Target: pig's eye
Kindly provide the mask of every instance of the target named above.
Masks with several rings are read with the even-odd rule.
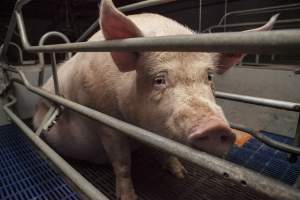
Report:
[[[212,73],[208,73],[208,80],[211,81],[212,81],[213,77],[213,74]]]
[[[153,81],[153,85],[155,88],[156,89],[162,89],[166,88],[166,81],[165,76],[162,75],[160,76],[155,77]]]

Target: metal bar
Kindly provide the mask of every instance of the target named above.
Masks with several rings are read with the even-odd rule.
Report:
[[[23,80],[15,78],[11,79],[11,81],[24,85],[27,89],[49,100],[62,105],[72,110],[104,124],[114,129],[121,131],[126,135],[144,143],[166,152],[177,156],[183,159],[187,160],[204,168],[212,171],[219,175],[228,177],[236,182],[253,189],[275,199],[300,199],[300,192],[283,184],[267,177],[263,177],[257,173],[249,170],[227,161],[196,150],[179,143],[167,138],[165,138],[154,133],[135,126],[105,114],[89,108],[56,95],[51,94],[37,87],[32,86],[28,81],[25,76],[20,70],[12,69],[8,67],[2,67],[9,71],[17,72]]]
[[[155,6],[167,3],[177,1],[175,0],[145,0],[147,1],[143,1],[120,7],[118,9],[123,12],[127,12],[139,9],[144,8]],[[78,42],[82,42],[86,40],[97,27],[99,27],[99,19],[97,19],[80,37],[75,41]]]
[[[225,0],[224,11],[224,15],[226,15],[227,14],[228,4],[227,0]],[[224,22],[223,24],[226,25],[227,23],[227,17],[226,19],[225,17]],[[226,26],[224,26],[223,32],[226,32]]]
[[[250,134],[267,145],[276,149],[278,149],[282,151],[289,152],[298,155],[300,155],[300,148],[283,143],[277,141],[272,139],[256,130],[242,126],[243,125],[234,124],[230,124],[232,128],[240,130],[246,132]]]
[[[293,186],[295,188],[300,189],[300,177],[299,175],[296,181]]]
[[[199,0],[199,16],[198,21],[199,19],[198,28],[198,32],[201,32],[202,28],[202,0]]]
[[[84,52],[103,51],[179,51],[177,52],[189,51],[226,52],[265,53],[270,53],[285,54],[294,53],[300,51],[300,30],[272,31],[261,32],[223,33],[206,34],[174,36],[150,37],[133,38],[129,39],[104,41],[89,42],[65,44],[50,45],[42,46],[30,46],[27,40],[24,27],[21,19],[21,15],[17,14],[17,19],[21,37],[24,48],[25,49],[30,52],[54,52],[77,51]]]
[[[11,43],[12,35],[13,35],[16,24],[16,17],[14,13],[13,13],[10,20],[8,28],[3,44],[3,48],[0,49],[0,59],[4,60],[6,59],[6,55],[8,48],[10,41]]]
[[[206,31],[211,31],[212,29],[221,28],[232,28],[237,27],[248,26],[261,25],[266,23],[266,21],[261,21],[263,22],[254,22],[238,23],[230,24],[216,25],[212,26],[205,30],[204,29],[204,33]],[[278,20],[277,19],[276,24],[282,24],[291,23],[300,22],[300,19],[288,19],[284,20]]]
[[[268,10],[260,11],[249,13],[240,13],[238,14],[239,16],[248,15],[260,14],[271,13],[273,12],[274,13],[276,12],[277,13],[285,11],[289,11],[298,10],[300,9],[300,7],[287,7],[289,8],[281,8],[272,10]],[[298,5],[300,6],[300,4]]]
[[[295,137],[293,143],[296,147],[300,147],[300,111],[298,114],[297,126],[296,129]],[[293,153],[289,155],[289,161],[293,163],[297,162],[298,159],[298,155]],[[299,187],[300,185],[300,179],[299,181]]]
[[[52,74],[54,85],[55,94],[60,95],[59,88],[59,82],[57,74],[57,70],[56,63],[55,53],[51,53],[53,54],[50,54],[51,62]]]
[[[53,36],[58,37],[62,39],[67,43],[70,43],[70,41],[67,36],[62,33],[54,31],[50,31],[52,32],[48,32],[42,36],[39,42],[39,46],[41,46],[46,42],[48,38],[53,37]],[[39,61],[40,66],[41,64],[41,71],[39,73],[38,81],[38,85],[41,86],[43,84],[44,80],[45,66],[44,53],[38,53]],[[65,54],[66,59],[70,59],[72,57],[72,53],[70,52],[69,52]]]
[[[299,112],[300,110],[300,104],[291,102],[275,100],[263,98],[255,97],[244,95],[240,95],[231,93],[219,92],[215,92],[215,96],[218,98],[224,99],[241,102],[258,105],[264,106],[291,111],[295,111]]]
[[[60,38],[66,42],[66,43],[70,43],[70,41],[68,37],[62,33],[55,31],[52,31],[45,33],[41,38],[39,41],[39,46],[45,45],[43,44],[51,37],[56,37]],[[40,53],[38,54],[39,58],[39,64],[43,65],[45,64],[44,59],[44,54],[42,53]],[[66,59],[70,59],[72,57],[72,53],[70,52],[68,53],[66,53],[65,56]]]
[[[257,12],[268,10],[284,8],[292,7],[296,6],[300,6],[300,3],[296,3],[292,4],[284,5],[275,6],[260,8],[244,10],[235,11],[229,12],[222,17],[217,25],[221,25],[222,24],[224,19],[230,15],[235,14],[243,14],[256,12],[259,11]]]
[[[295,138],[295,145],[300,146],[300,113],[298,113],[298,119],[296,131]]]
[[[4,105],[4,110],[7,115],[13,120],[30,140],[45,154],[54,165],[58,167],[59,170],[73,182],[75,186],[79,188],[87,197],[94,200],[94,199],[103,200],[108,200],[108,198],[100,192],[88,181],[79,173],[71,166],[60,156],[53,150],[32,131],[26,124],[11,111],[10,107],[16,103],[17,102],[15,98],[11,96],[11,100],[8,104]]]
[[[13,42],[9,42],[9,45],[7,46],[11,45],[15,47],[18,51],[19,55],[18,53],[20,61],[20,62],[23,66],[24,64],[23,55],[21,47],[17,44]],[[4,45],[3,43],[0,47],[0,53],[3,49],[4,47]]]
[[[16,17],[21,39],[24,49],[30,52],[54,52],[77,51],[158,51],[205,51],[212,52],[210,51],[225,52],[266,53],[288,54],[300,51],[300,30],[273,31],[265,32],[222,33],[209,34],[205,34],[177,36],[151,37],[134,38],[123,40],[117,40],[93,42],[63,44],[40,46],[31,46],[28,41],[24,24],[21,12],[15,11]]]
[[[47,130],[47,129],[53,120],[52,116],[54,116],[54,112],[55,112],[57,108],[51,105],[44,117],[44,118],[37,129],[36,128],[35,134],[38,136],[40,136],[43,131],[43,130]]]

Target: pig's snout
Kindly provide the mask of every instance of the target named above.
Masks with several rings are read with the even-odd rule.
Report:
[[[198,149],[217,156],[223,156],[228,153],[228,152],[235,141],[235,135],[231,130],[229,126],[223,122],[219,120],[214,119],[208,121],[202,125],[196,127],[192,129],[191,133],[188,137],[188,142],[194,147]]]

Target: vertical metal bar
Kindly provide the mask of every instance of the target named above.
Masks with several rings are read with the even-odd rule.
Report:
[[[44,129],[45,130],[46,130],[51,122],[50,120],[53,115],[54,111],[55,113],[56,107],[52,106],[51,106],[44,117],[44,118],[37,129],[36,128],[35,134],[39,136],[40,136]]]
[[[296,146],[299,147],[300,145],[300,113],[299,111],[297,124],[295,136],[293,143],[295,147]],[[298,155],[294,154],[290,154],[288,160],[292,163],[293,163],[297,162],[298,158]],[[300,179],[298,184],[299,184],[300,187]]]
[[[227,0],[225,0],[224,11],[224,16],[228,15],[227,14],[228,3]],[[227,16],[226,18],[225,16],[224,21],[224,26],[225,24],[224,28],[224,32],[226,32]]]
[[[300,175],[299,175],[296,181],[293,186],[295,188],[300,189]]]
[[[275,59],[275,54],[272,54],[271,57],[271,61],[274,61]]]
[[[298,120],[297,125],[295,137],[295,145],[300,146],[300,111],[298,115]]]
[[[13,13],[10,20],[8,28],[4,41],[3,46],[0,50],[0,61],[1,59],[6,60],[6,55],[8,48],[9,45],[12,38],[12,36],[14,32],[14,30],[16,26],[16,17],[15,13]]]
[[[59,83],[57,74],[56,61],[55,53],[51,53],[50,55],[51,59],[51,62],[52,72],[54,84],[55,94],[60,95],[59,90]]]
[[[261,55],[257,54],[255,56],[255,63],[258,64],[259,64],[259,60],[260,56]]]
[[[199,17],[198,32],[200,33],[202,29],[202,0],[199,0]]]
[[[43,35],[39,41],[39,46],[42,46],[46,41],[49,37],[54,37],[52,36],[58,37],[62,39],[67,43],[70,43],[70,41],[67,36],[62,33],[54,31],[50,31]],[[41,64],[41,71],[39,72],[38,81],[38,86],[42,86],[42,85],[44,81],[45,66],[44,53],[40,52],[39,54],[38,52],[39,62],[40,66]],[[72,57],[72,53],[71,52],[67,52],[66,51],[65,56],[66,59],[70,59]]]

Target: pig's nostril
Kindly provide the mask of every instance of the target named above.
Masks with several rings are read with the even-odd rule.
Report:
[[[228,136],[226,135],[221,135],[220,139],[222,143],[223,142],[226,142],[228,140]]]

